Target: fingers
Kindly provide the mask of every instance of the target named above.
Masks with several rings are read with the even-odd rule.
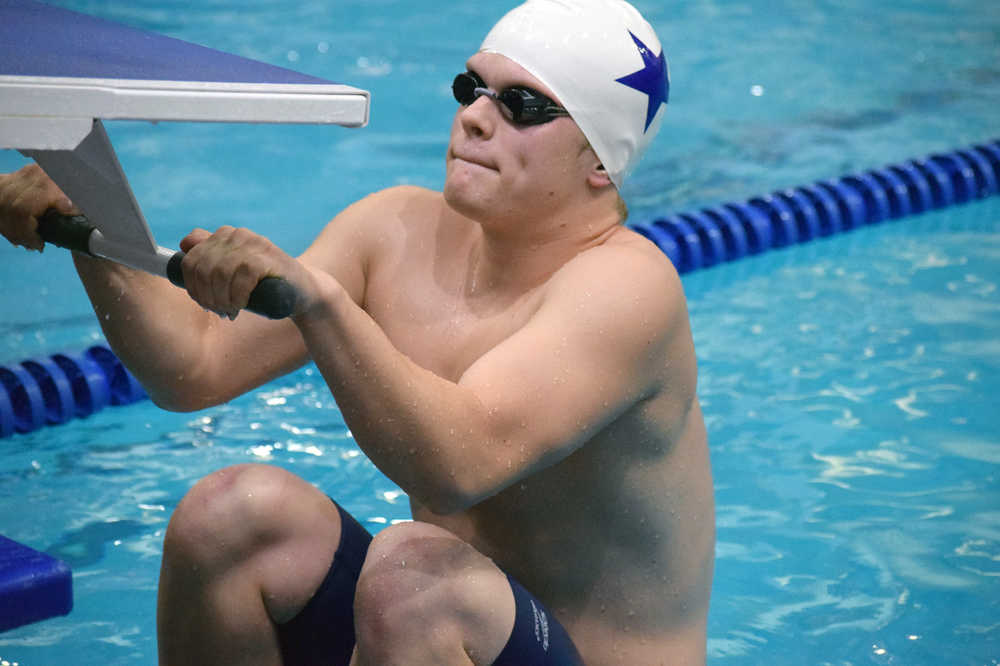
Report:
[[[38,217],[49,208],[53,207],[65,214],[74,214],[78,212],[65,194],[44,172],[37,164],[31,164],[14,173],[0,175],[0,233],[13,244],[40,251],[44,246],[44,242],[37,232]]]
[[[211,233],[204,229],[196,228],[180,241],[180,249],[185,252],[190,252],[194,246],[210,237]]]
[[[240,310],[246,307],[250,294],[263,277],[276,274],[274,268],[284,260],[291,260],[265,238],[247,230],[225,226],[212,233],[199,229],[193,230],[180,244],[187,253],[182,263],[185,285],[192,298],[203,307],[224,317],[235,319]]]

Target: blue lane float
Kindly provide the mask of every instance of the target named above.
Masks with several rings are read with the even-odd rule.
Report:
[[[87,417],[109,405],[127,405],[149,397],[134,377],[106,345],[94,345],[81,354],[61,353],[0,367],[0,437],[8,437],[16,433],[27,433],[44,426],[64,423],[74,418]]]
[[[647,223],[632,224],[632,228],[658,246],[672,261],[679,272],[683,273],[858,228],[971,201],[1000,193],[1000,139],[947,153],[942,153],[845,176],[695,211],[659,217]]]
[[[967,202],[1000,193],[1000,139],[946,153],[940,153],[859,173],[697,210],[657,218],[631,227],[654,243],[672,260],[680,274],[887,221]],[[106,345],[97,345],[80,354],[57,354],[0,367],[0,438],[89,416],[109,405],[126,405],[148,398],[144,390]]]

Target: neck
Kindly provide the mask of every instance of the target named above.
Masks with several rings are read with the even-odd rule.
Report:
[[[538,286],[579,253],[602,244],[622,227],[616,207],[594,200],[591,204],[558,214],[528,219],[502,219],[478,220],[478,231],[470,248],[467,288],[480,294],[503,292],[523,292]]]

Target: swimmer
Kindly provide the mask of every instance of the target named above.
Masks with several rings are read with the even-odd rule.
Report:
[[[669,85],[666,61],[657,35],[632,6],[620,0],[530,0],[503,17],[453,79],[457,108],[451,131],[443,192],[402,186],[374,193],[333,217],[302,256],[294,258],[247,229],[194,230],[182,242],[187,293],[162,280],[101,259],[74,254],[75,265],[111,346],[161,407],[185,412],[223,403],[311,361],[319,368],[360,449],[409,496],[414,520],[371,534],[320,489],[281,468],[251,464],[223,469],[198,482],[179,503],[166,530],[158,603],[160,664],[549,665],[704,664],[715,533],[713,494],[705,427],[696,394],[696,363],[685,299],[677,273],[660,250],[626,227],[619,189],[664,120]],[[14,244],[42,248],[35,221],[49,206],[72,213],[72,205],[38,166],[0,177],[0,230]],[[294,316],[277,322],[240,312],[259,278],[280,275],[298,290]]]

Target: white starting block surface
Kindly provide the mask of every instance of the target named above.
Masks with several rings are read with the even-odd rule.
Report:
[[[89,133],[94,119],[276,123],[319,123],[358,127],[368,124],[369,95],[366,91],[149,32],[29,0],[0,0],[0,147],[27,150],[73,150]]]
[[[0,0],[0,148],[16,149],[36,160],[99,231],[91,237],[89,252],[162,276],[173,252],[157,246],[102,125],[102,120],[181,121],[260,123],[331,124],[360,128],[368,123],[370,94],[366,91],[102,19],[29,0]]]

